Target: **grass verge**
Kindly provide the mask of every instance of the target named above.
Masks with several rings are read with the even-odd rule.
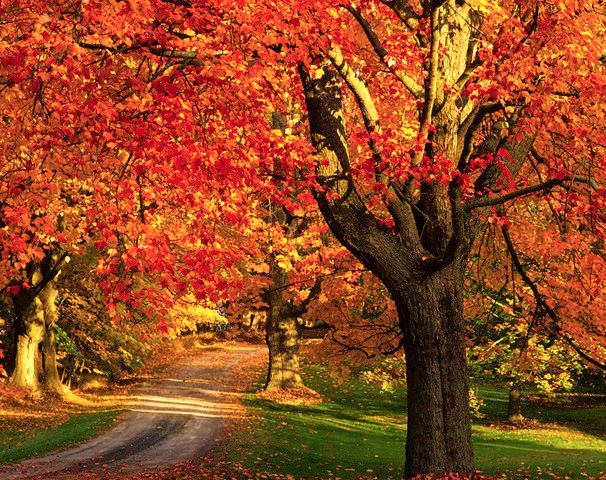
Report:
[[[0,431],[0,465],[14,463],[24,459],[45,454],[55,450],[64,449],[93,437],[110,427],[121,412],[116,410],[110,410],[91,413],[75,414],[59,425],[48,429],[40,428],[33,428],[15,431]]]
[[[355,377],[341,384],[336,383],[320,365],[306,365],[304,377],[308,386],[322,394],[327,400],[319,405],[286,405],[257,398],[252,392],[246,399],[252,415],[249,428],[242,430],[232,439],[227,454],[229,459],[251,469],[284,473],[297,477],[326,477],[348,479],[363,475],[382,479],[401,478],[406,420],[404,388],[392,393],[385,393]],[[606,411],[604,407],[581,408],[549,407],[524,404],[524,415],[535,420],[530,428],[510,429],[503,423],[507,402],[507,390],[497,387],[480,387],[479,396],[485,403],[483,410],[487,417],[473,426],[474,445],[477,468],[491,475],[502,474],[501,478],[564,478],[583,479],[600,476],[606,471]]]

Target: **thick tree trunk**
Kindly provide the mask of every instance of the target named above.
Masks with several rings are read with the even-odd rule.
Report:
[[[54,327],[58,319],[57,308],[55,302],[58,293],[56,280],[52,280],[46,286],[39,295],[43,306],[45,326],[44,336],[42,344],[42,348],[44,369],[44,384],[51,390],[62,396],[66,396],[70,391],[61,381],[57,366],[56,351],[56,343]]]
[[[15,367],[12,375],[10,381],[12,385],[29,389],[35,394],[39,393],[40,388],[37,371],[36,361],[39,346],[44,334],[44,313],[41,300],[36,297],[31,303],[22,309],[17,307],[17,348],[15,360]]]
[[[300,335],[300,330],[297,323],[297,319],[293,317],[273,317],[269,314],[266,339],[269,350],[269,360],[267,382],[265,388],[267,390],[274,390],[281,389],[294,388],[304,385],[300,374],[299,357]]]
[[[266,341],[269,351],[268,374],[265,389],[270,390],[286,389],[302,386],[303,382],[300,375],[299,356],[299,351],[301,336],[301,330],[296,317],[292,313],[292,307],[284,295],[284,287],[287,277],[287,273],[272,261],[271,270],[273,285],[267,296],[269,307],[266,325]]]
[[[444,474],[451,472],[465,473],[473,471],[473,454],[472,450],[465,349],[465,332],[463,318],[463,298],[458,266],[454,264],[447,268],[433,274],[404,295],[395,295],[402,328],[405,333],[405,352],[407,365],[408,415],[408,428],[406,444],[405,476],[412,476],[421,473]]]
[[[521,412],[521,393],[522,388],[520,383],[513,383],[509,389],[508,410],[508,421],[513,424],[520,424],[524,419],[524,418]]]

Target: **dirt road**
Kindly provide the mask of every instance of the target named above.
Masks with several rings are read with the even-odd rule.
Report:
[[[262,362],[264,351],[261,347],[244,345],[206,349],[194,357],[176,364],[161,378],[138,387],[124,404],[130,411],[121,416],[119,423],[111,430],[100,436],[69,450],[30,460],[0,470],[0,480],[11,480],[31,478],[59,479],[67,473],[100,471],[106,469],[131,473],[155,467],[165,467],[181,462],[200,458],[220,441],[225,426],[232,419],[242,418],[244,411],[238,399],[245,387],[241,373],[243,366]]]

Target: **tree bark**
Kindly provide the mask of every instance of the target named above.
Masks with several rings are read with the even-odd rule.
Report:
[[[272,260],[270,264],[270,272],[273,281],[271,289],[266,294],[269,307],[267,316],[266,329],[266,341],[269,351],[268,373],[265,390],[273,390],[294,388],[304,385],[300,373],[299,352],[301,337],[301,327],[298,323],[297,318],[293,313],[292,304],[285,298],[284,293],[287,277],[287,273]]]
[[[447,269],[437,272],[420,284],[412,292],[404,290],[403,294],[394,294],[399,314],[401,327],[404,332],[404,345],[407,369],[407,381],[408,425],[405,461],[405,477],[412,476],[422,473],[445,474],[449,472],[468,473],[473,471],[473,462],[465,349],[465,332],[463,314],[463,300],[459,267],[455,263]]]
[[[521,384],[516,382],[512,384],[509,390],[508,407],[508,421],[513,424],[520,424],[524,419],[524,418],[521,412],[521,397],[522,389]]]
[[[267,336],[267,343],[269,350],[269,357],[268,374],[265,389],[271,390],[295,388],[304,385],[300,373],[299,357],[300,337],[300,332],[296,317],[274,317],[270,314],[268,317]]]
[[[58,293],[56,279],[52,279],[39,294],[44,313],[44,321],[45,325],[44,332],[44,337],[42,343],[42,347],[44,370],[44,382],[46,387],[63,397],[68,396],[69,390],[61,381],[57,366],[56,349],[56,343],[54,327],[57,322],[58,318],[57,308],[55,303]]]
[[[44,334],[44,311],[42,303],[39,297],[31,299],[25,291],[18,294],[14,299],[16,318],[17,346],[14,370],[10,380],[12,385],[29,389],[34,395],[38,395],[40,390],[36,361],[38,350]],[[36,286],[41,279],[40,269],[36,269],[32,277],[32,285]]]

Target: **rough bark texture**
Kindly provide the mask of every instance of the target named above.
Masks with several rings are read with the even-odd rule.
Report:
[[[521,410],[521,397],[522,391],[520,383],[514,383],[510,388],[509,392],[508,405],[508,420],[510,423],[517,424],[521,423],[524,419]]]
[[[40,389],[36,359],[38,355],[38,349],[44,335],[44,310],[40,298],[29,299],[25,291],[14,297],[14,302],[16,317],[17,347],[14,370],[10,380],[11,385],[27,388],[35,395]],[[32,278],[32,285],[36,285],[41,279],[41,274],[38,268]]]
[[[44,382],[46,387],[62,396],[67,395],[69,390],[61,381],[57,366],[55,332],[54,327],[58,319],[57,307],[55,303],[58,293],[56,280],[51,280],[41,292],[39,296],[43,307],[45,327],[44,330],[44,337],[42,343],[42,348],[44,368]]]
[[[60,274],[60,267],[65,256],[60,258],[58,254],[48,253],[45,259],[39,264],[30,264],[31,276],[31,288],[22,291],[13,298],[15,317],[16,347],[15,366],[10,381],[13,385],[27,388],[35,395],[39,395],[40,388],[39,377],[43,376],[47,387],[64,397],[70,393],[68,388],[62,384],[57,368],[56,347],[54,327],[58,319],[57,308],[55,302],[58,294],[57,279]]]
[[[468,401],[468,387],[466,371],[465,338],[462,289],[456,264],[427,278],[416,290],[396,299],[402,328],[405,333],[404,345],[407,365],[408,409],[408,431],[406,445],[405,475],[410,477],[420,472],[468,472],[473,464],[473,454],[470,439],[471,434]]]
[[[290,317],[273,317],[270,315],[268,319],[267,338],[267,344],[269,348],[269,361],[267,383],[265,388],[268,390],[294,388],[304,385],[300,375],[299,356],[300,336],[300,332],[296,318]]]
[[[265,390],[273,390],[294,388],[304,385],[300,375],[299,356],[299,350],[301,338],[301,327],[290,303],[285,297],[285,286],[287,282],[287,273],[273,261],[270,264],[270,272],[272,279],[272,287],[267,293],[268,310],[266,328],[266,341],[269,351],[268,373]]]

